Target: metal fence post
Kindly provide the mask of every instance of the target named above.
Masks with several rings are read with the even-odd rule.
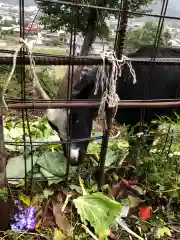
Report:
[[[3,231],[7,229],[9,224],[11,207],[10,208],[11,198],[9,198],[8,189],[7,187],[6,170],[7,156],[5,152],[4,138],[3,123],[3,110],[2,93],[2,89],[0,86],[0,231]]]

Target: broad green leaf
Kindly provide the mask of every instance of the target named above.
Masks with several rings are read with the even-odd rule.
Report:
[[[40,172],[48,182],[48,184],[49,186],[53,184],[57,184],[62,181],[64,181],[64,177],[62,177],[56,176],[42,168],[40,168]]]
[[[54,183],[58,183],[61,181],[63,181],[66,173],[67,160],[64,156],[63,152],[61,151],[56,151],[52,152],[46,152],[41,155],[38,160],[37,163],[41,168],[40,167],[40,171],[48,180],[48,184],[50,185]],[[69,177],[76,172],[77,167],[74,167],[70,166],[69,171]]]
[[[106,157],[105,166],[108,167],[112,165],[113,163],[117,161],[118,156],[116,152],[110,149],[108,149]]]
[[[165,235],[169,235],[167,236],[171,237],[171,234],[170,229],[164,226],[159,228],[158,228],[156,232],[156,236],[154,236],[158,239],[159,239],[165,236]]]
[[[25,176],[25,163],[23,155],[19,155],[21,156],[14,157],[9,159],[9,160],[6,167],[6,174],[7,178],[18,179],[23,179]],[[28,156],[26,160],[26,171],[27,173],[31,171],[31,170],[35,164],[38,158],[37,156],[33,156],[33,165],[32,167],[31,156]],[[19,184],[19,180],[15,181],[9,181],[11,180],[7,181],[12,184],[17,184],[17,181]]]
[[[17,128],[13,128],[8,132],[8,136],[13,139],[21,138],[23,135],[23,129],[21,128],[15,127]]]
[[[15,144],[15,140],[9,136],[9,130],[8,129],[4,127],[4,141],[9,142],[14,142]],[[13,152],[19,150],[17,149],[21,148],[21,146],[17,146],[16,144],[13,145],[5,144],[5,146],[8,150],[13,151]]]
[[[37,163],[39,166],[53,175],[61,177],[65,175],[66,173],[66,169],[67,161],[62,152],[58,151],[60,152],[46,152],[40,156],[37,162]]]
[[[76,208],[77,208],[78,214],[80,215],[82,223],[86,224],[86,221],[89,221],[92,226],[95,230],[96,234],[100,235],[99,236],[103,233],[107,233],[109,229],[110,224],[112,224],[115,220],[118,215],[119,217],[121,207],[120,203],[116,202],[117,201],[112,200],[101,193],[94,193],[92,194],[88,194],[81,196],[76,199],[73,200]]]

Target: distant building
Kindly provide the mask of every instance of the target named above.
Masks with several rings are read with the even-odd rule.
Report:
[[[32,32],[38,32],[40,29],[38,25],[39,24],[28,24],[28,25],[24,27],[24,30],[28,31],[29,33],[29,31]]]
[[[1,20],[2,23],[6,21],[13,21],[13,18],[10,16],[3,16]]]
[[[168,41],[168,45],[174,47],[179,47],[180,45],[180,43],[177,41],[172,39]]]

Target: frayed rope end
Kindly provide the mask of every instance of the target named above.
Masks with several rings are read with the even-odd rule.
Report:
[[[94,93],[96,96],[98,92],[101,87],[102,95],[101,102],[98,113],[98,117],[102,117],[105,118],[105,108],[106,104],[107,104],[109,108],[115,108],[114,114],[113,116],[114,118],[116,114],[118,109],[118,102],[121,100],[116,92],[116,84],[119,77],[121,77],[122,73],[122,67],[126,62],[128,66],[131,74],[133,78],[133,84],[137,83],[136,76],[136,75],[129,58],[123,55],[122,59],[118,60],[114,51],[112,52],[104,52],[100,55],[103,61],[103,65],[102,66],[98,68],[96,76],[95,90]],[[111,64],[111,68],[105,64],[105,63],[106,58]]]

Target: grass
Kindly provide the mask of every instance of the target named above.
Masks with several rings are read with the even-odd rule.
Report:
[[[36,66],[36,72],[38,76],[39,80],[43,78],[44,85],[48,87],[44,90],[47,91],[51,89],[54,89],[56,93],[59,84],[58,84],[63,78],[67,70],[67,66]],[[20,81],[16,80],[20,77],[18,74],[17,78],[14,76],[11,80],[9,84],[5,95],[7,99],[8,98],[14,98],[14,99],[22,97],[21,96],[21,86]],[[25,79],[26,85],[26,98],[30,98],[33,97],[32,92],[33,88],[32,83],[33,82],[26,77]],[[0,84],[4,85],[4,84],[7,79],[9,75],[9,73],[6,69],[5,72],[0,74]],[[44,70],[48,70],[46,71],[44,73]],[[48,86],[49,84],[49,88]],[[55,86],[55,90],[54,88]]]
[[[50,54],[58,54],[56,55],[60,54],[64,54],[62,55],[66,54],[66,50],[61,48],[62,49],[56,49],[46,48],[42,49],[44,48],[35,48],[34,47],[33,52],[45,53]]]
[[[67,70],[67,66],[54,66],[54,71],[55,79],[56,83],[58,81],[59,83],[60,79],[61,81],[64,76]]]

